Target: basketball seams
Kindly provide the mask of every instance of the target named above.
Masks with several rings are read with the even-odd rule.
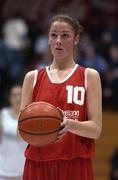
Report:
[[[40,132],[34,132],[36,133],[28,131],[27,131],[20,128],[19,129],[21,132],[26,133],[30,135],[46,135],[51,134],[57,132],[63,128],[59,127],[58,129],[52,131],[39,133]]]
[[[64,116],[64,115],[61,109],[59,108],[57,108],[58,111],[62,118],[62,121]]]
[[[20,123],[24,121],[32,119],[39,118],[39,122],[41,117],[42,118],[49,119],[50,118],[54,120],[55,119],[56,119],[62,122],[62,119],[54,116],[31,116],[23,119],[21,119],[17,122]]]
[[[26,105],[24,109],[23,110],[23,111],[28,108],[32,106],[37,106],[35,105],[39,104],[39,101],[35,102],[31,102],[33,103]],[[40,101],[40,106],[41,104],[44,105],[44,104],[49,106],[50,107],[54,109],[56,108],[54,105],[50,104],[47,102]]]

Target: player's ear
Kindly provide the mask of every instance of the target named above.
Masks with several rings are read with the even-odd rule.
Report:
[[[74,43],[75,46],[79,43],[80,37],[79,35],[76,35]]]

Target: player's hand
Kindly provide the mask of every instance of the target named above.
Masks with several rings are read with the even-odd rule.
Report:
[[[57,137],[56,143],[57,142],[67,133],[68,129],[68,121],[67,117],[64,117],[63,120],[62,124],[61,122],[61,127]]]

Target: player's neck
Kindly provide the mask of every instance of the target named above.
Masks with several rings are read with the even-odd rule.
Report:
[[[61,63],[63,62],[59,63],[54,61],[51,65],[50,68],[51,69],[63,70],[72,69],[75,67],[76,63],[73,61],[69,63],[70,62],[66,63],[68,62],[64,63],[65,62]]]
[[[59,83],[65,80],[70,74],[71,73],[73,72],[76,66],[76,64],[73,64],[73,65],[62,68],[60,68],[56,66],[57,67],[53,66],[50,66],[49,69],[50,76],[53,81],[54,82]]]

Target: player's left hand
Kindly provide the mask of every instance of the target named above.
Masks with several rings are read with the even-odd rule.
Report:
[[[67,117],[64,117],[63,120],[62,124],[61,122],[61,127],[57,137],[57,141],[56,142],[59,140],[67,133],[68,129],[68,121]]]

